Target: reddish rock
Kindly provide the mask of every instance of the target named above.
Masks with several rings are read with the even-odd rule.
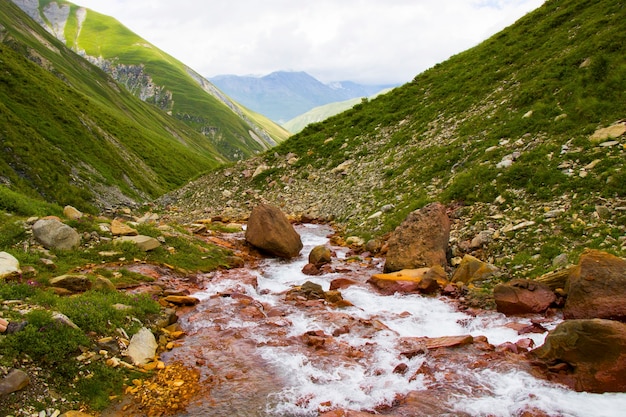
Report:
[[[412,269],[437,265],[442,266],[447,266],[446,254],[448,247],[450,228],[450,221],[446,213],[445,207],[439,203],[433,203],[413,212],[396,228],[388,242],[388,247],[384,272],[391,272],[406,269]]]
[[[303,267],[302,272],[303,274],[311,276],[319,275],[322,273],[319,268],[315,265],[311,263],[308,263]]]
[[[550,380],[565,384],[578,391],[585,391],[598,393],[609,392],[626,392],[626,324],[616,321],[600,319],[590,319],[586,320],[565,320],[546,336],[545,344],[531,352],[547,370],[541,375]]]
[[[198,304],[199,303],[199,299],[194,297],[188,296],[179,296],[171,295],[164,298],[165,301],[176,305],[193,306]]]
[[[516,279],[504,284],[499,284],[494,289],[494,297],[498,311],[507,315],[541,313],[545,312],[556,299],[556,296],[548,286],[531,280]]]
[[[331,281],[329,290],[337,290],[341,289],[346,288],[353,285],[358,284],[358,282],[354,280],[347,278],[338,278]]]
[[[563,311],[565,319],[581,319],[602,318],[622,321],[626,321],[626,260],[607,253],[595,250],[587,250],[581,256],[578,265],[571,271],[566,288],[567,298]]]
[[[298,255],[303,247],[300,236],[289,222],[284,213],[277,207],[264,204],[260,204],[252,210],[248,223],[245,235],[246,241],[255,247],[272,255],[285,258],[292,258]]]

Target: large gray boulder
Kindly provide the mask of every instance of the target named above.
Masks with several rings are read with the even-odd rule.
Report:
[[[303,247],[300,236],[295,230],[288,220],[284,213],[277,207],[265,204],[260,204],[252,210],[248,223],[245,235],[246,241],[253,246],[263,251],[275,256],[285,258],[292,258],[298,256]]]
[[[58,220],[51,218],[46,219],[41,219],[34,223],[32,227],[33,235],[42,245],[48,249],[69,250],[74,248],[80,245],[81,240],[80,236],[76,230]]]
[[[432,203],[419,210],[413,212],[396,228],[388,242],[388,249],[384,272],[393,272],[405,269],[416,269],[424,267],[431,267],[437,265],[444,267],[447,265],[447,253],[450,231],[450,221],[444,205],[437,203]]]

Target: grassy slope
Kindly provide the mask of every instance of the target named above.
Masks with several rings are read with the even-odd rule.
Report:
[[[265,150],[268,146],[262,146],[249,136],[250,126],[222,102],[202,89],[198,83],[190,76],[185,66],[179,61],[150,44],[122,25],[116,19],[89,10],[79,34],[76,13],[78,6],[72,5],[72,13],[65,30],[65,36],[69,47],[76,50],[84,50],[87,55],[102,58],[126,65],[143,65],[146,73],[150,75],[157,85],[163,86],[173,94],[173,115],[199,130],[207,127],[216,128],[219,133],[211,138],[222,154],[233,160],[236,154],[247,156]],[[268,119],[263,117],[255,117],[254,122],[269,133],[274,140],[279,142],[288,137],[288,133],[278,127]]]
[[[0,176],[14,190],[60,204],[73,204],[84,209],[93,209],[93,185],[117,187],[131,197],[154,197],[189,180],[204,170],[216,165],[221,158],[216,150],[205,146],[200,154],[198,144],[205,139],[196,132],[125,92],[101,71],[67,49],[31,20],[9,1],[0,13],[2,58],[0,76],[0,143],[3,150],[0,160]]]
[[[387,89],[367,98],[355,98],[343,101],[331,103],[313,108],[313,109],[286,122],[282,126],[292,133],[298,133],[304,129],[309,124],[323,121],[330,117],[338,114],[351,108],[365,99],[366,100],[373,99],[379,95],[384,94],[392,89]]]
[[[201,188],[228,189],[234,195],[248,191],[239,209],[245,212],[255,197],[280,204],[287,210],[332,217],[347,227],[347,232],[368,236],[379,236],[392,230],[412,211],[433,200],[461,203],[478,212],[466,220],[477,227],[502,227],[487,216],[501,213],[504,219],[544,221],[536,208],[569,209],[549,243],[559,251],[579,247],[596,234],[600,243],[607,235],[616,240],[624,231],[626,220],[621,210],[615,210],[607,229],[587,230],[579,222],[586,217],[592,225],[595,206],[605,204],[621,207],[626,194],[625,141],[618,146],[602,147],[588,139],[595,130],[612,124],[626,116],[626,16],[621,1],[552,0],[485,42],[423,72],[410,83],[320,123],[312,124],[262,157],[248,162],[245,167],[228,167],[176,193],[190,208],[205,204]],[[235,174],[239,169],[253,170],[261,164],[270,168],[255,178]],[[496,168],[504,156],[520,153],[510,168]],[[542,245],[539,231],[527,240],[532,252]],[[368,217],[390,203],[395,207],[379,216]],[[213,201],[216,209],[224,210],[230,203]],[[507,201],[501,206],[490,204],[500,195]],[[584,167],[596,160],[600,161],[583,176]],[[222,174],[224,170],[233,171],[226,179]],[[611,245],[619,252],[619,245]]]

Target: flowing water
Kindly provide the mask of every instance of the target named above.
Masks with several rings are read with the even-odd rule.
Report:
[[[305,225],[297,227],[305,246],[300,257],[290,261],[268,259],[257,271],[235,270],[214,273],[205,290],[195,294],[201,301],[197,308],[180,319],[187,334],[182,346],[164,356],[166,361],[182,361],[201,370],[204,389],[201,396],[181,416],[316,416],[328,410],[345,409],[397,416],[519,416],[526,411],[549,416],[626,416],[626,394],[600,394],[578,393],[533,377],[527,364],[489,346],[480,336],[486,336],[490,344],[495,346],[530,338],[536,346],[542,344],[546,334],[533,333],[520,336],[510,322],[530,324],[530,319],[508,318],[496,312],[471,313],[459,311],[452,300],[416,295],[380,296],[364,281],[381,270],[381,262],[346,259],[346,249],[334,247],[333,272],[313,277],[301,273],[311,247],[327,243],[328,226]],[[358,283],[341,290],[342,297],[354,306],[336,308],[319,301],[293,299],[285,295],[294,287],[311,280],[328,290],[331,281],[337,278],[350,278]],[[424,349],[417,338],[472,335],[476,342],[467,346],[447,349]],[[559,318],[541,323],[548,329],[555,327]]]

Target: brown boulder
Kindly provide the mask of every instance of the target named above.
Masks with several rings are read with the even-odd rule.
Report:
[[[331,252],[329,248],[323,245],[319,245],[314,247],[309,254],[309,263],[319,267],[323,265],[331,262]]]
[[[462,260],[461,263],[453,275],[451,282],[461,282],[465,284],[475,281],[483,280],[491,277],[498,272],[498,268],[493,265],[484,262],[471,255],[465,255]]]
[[[63,275],[50,279],[49,284],[51,287],[55,287],[67,290],[71,292],[84,292],[90,290],[92,287],[92,282],[84,275]]]
[[[592,250],[587,250],[581,256],[578,264],[570,273],[566,287],[567,299],[563,310],[564,318],[569,319],[583,319],[600,318],[626,321],[626,260],[602,251]]]
[[[396,228],[388,242],[388,247],[384,272],[391,272],[406,269],[412,269],[437,265],[446,267],[447,263],[446,252],[447,252],[450,232],[450,221],[446,213],[445,206],[439,203],[433,203],[413,212]]]
[[[566,320],[549,333],[543,345],[531,352],[547,370],[543,376],[550,380],[565,384],[578,391],[584,391],[600,393],[605,392],[626,392],[626,324],[615,321],[600,319],[588,320]]]
[[[516,279],[504,284],[498,284],[493,291],[496,304],[498,311],[507,315],[541,313],[545,312],[556,299],[556,296],[548,286],[531,280],[520,279]]]
[[[297,257],[303,247],[300,237],[288,220],[284,213],[277,207],[264,204],[260,204],[252,210],[248,223],[245,235],[246,241],[253,246],[272,255],[285,258]]]

